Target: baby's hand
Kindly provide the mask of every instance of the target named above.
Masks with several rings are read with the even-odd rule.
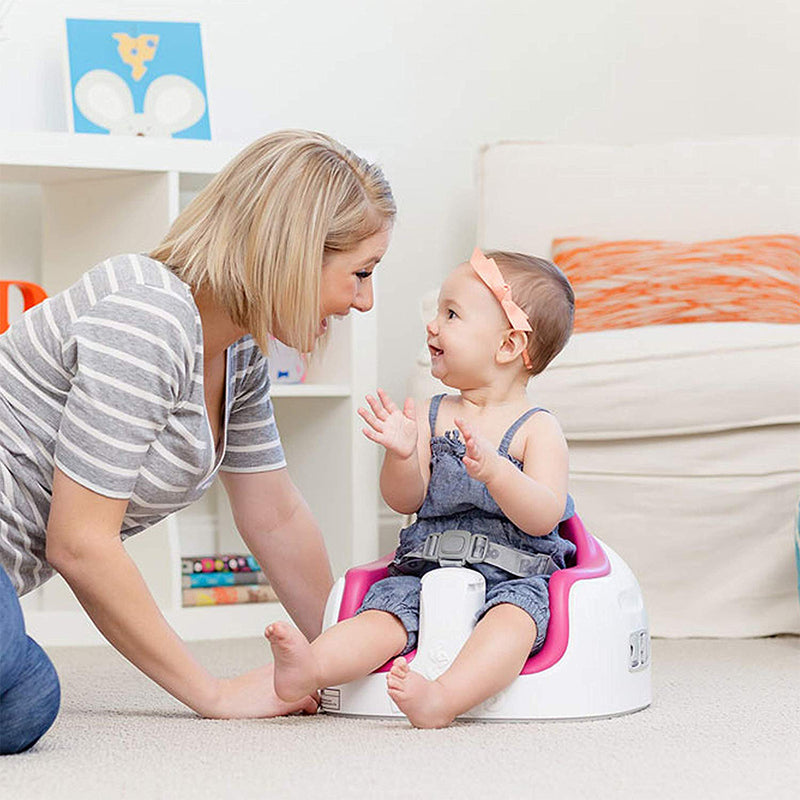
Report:
[[[386,450],[403,459],[409,458],[416,451],[417,441],[417,425],[413,399],[407,398],[401,411],[382,389],[377,389],[378,400],[370,395],[365,396],[372,412],[361,407],[357,412],[370,427],[361,429],[366,437],[384,446]]]
[[[462,460],[469,476],[484,483],[488,483],[495,475],[501,460],[499,455],[489,441],[475,433],[469,425],[462,419],[456,418],[455,423],[463,435],[466,451]]]

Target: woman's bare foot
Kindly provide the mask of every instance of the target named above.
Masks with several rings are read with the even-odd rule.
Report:
[[[391,670],[387,675],[387,690],[391,698],[414,726],[420,728],[438,728],[445,727],[453,721],[454,715],[449,711],[445,688],[437,681],[430,681],[418,673],[411,671],[405,658],[399,657],[394,660]]]
[[[316,665],[310,644],[299,630],[284,622],[279,621],[268,626],[265,631],[266,638],[269,640],[273,655],[275,667],[274,674],[274,685],[277,696],[284,701],[292,703],[314,693],[318,688],[316,680]]]

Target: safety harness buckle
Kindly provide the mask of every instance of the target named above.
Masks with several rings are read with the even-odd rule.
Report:
[[[425,539],[421,556],[427,560],[437,560],[440,566],[462,566],[482,562],[487,554],[489,541],[487,536],[480,534],[473,534],[468,531],[454,529],[438,533],[431,534]]]

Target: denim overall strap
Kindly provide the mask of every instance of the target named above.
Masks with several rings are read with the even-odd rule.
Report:
[[[431,398],[429,409],[429,424],[431,437],[435,436],[435,427],[439,409],[442,399],[447,396],[446,393],[442,393]]]
[[[548,413],[547,409],[540,407],[535,407],[527,411],[516,420],[509,428],[506,432],[502,440],[498,451],[501,456],[508,456],[508,449],[515,434],[528,418],[540,411]]]

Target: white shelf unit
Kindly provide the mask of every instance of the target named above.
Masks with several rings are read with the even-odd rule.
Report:
[[[51,295],[70,285],[84,271],[109,256],[121,252],[145,252],[158,243],[179,211],[244,144],[61,133],[0,133],[0,279],[34,280]],[[331,326],[330,342],[321,356],[312,359],[305,384],[273,386],[274,406],[292,478],[303,493],[323,531],[335,574],[378,556],[378,455],[376,447],[364,438],[356,409],[376,386],[376,319],[374,314],[353,314]],[[216,483],[201,501],[125,542],[167,619],[184,639],[208,639],[260,635],[266,622],[286,616],[279,603],[182,608],[180,557],[211,552],[241,552],[246,549],[235,529],[224,491]],[[28,632],[43,645],[94,644],[103,640],[58,575],[22,599]]]

